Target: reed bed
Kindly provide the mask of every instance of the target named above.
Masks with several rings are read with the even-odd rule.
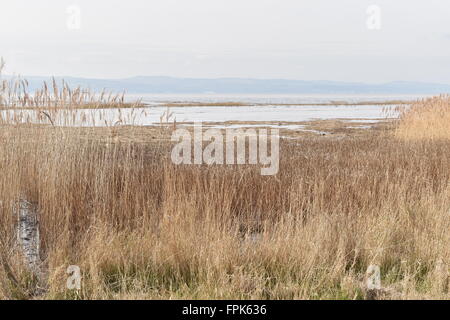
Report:
[[[442,95],[419,101],[413,104],[408,108],[404,108],[401,114],[401,121],[396,131],[396,135],[401,138],[410,139],[450,139],[450,95]]]
[[[8,80],[2,79],[1,74],[5,62],[0,59],[0,124],[45,124],[63,126],[97,126],[102,125],[113,126],[118,120],[111,120],[108,114],[108,109],[117,109],[119,113],[119,123],[133,124],[135,119],[138,115],[133,110],[144,105],[139,100],[132,102],[125,102],[125,93],[114,94],[105,90],[99,93],[79,87],[71,88],[63,79],[59,84],[54,78],[50,84],[44,82],[42,88],[30,93],[28,87],[28,81],[20,76],[13,77]],[[121,109],[132,109],[128,116],[121,117]]]
[[[259,168],[252,166],[173,165],[170,159],[171,142],[141,138],[142,128],[117,126],[114,132],[104,128],[39,125],[31,121],[23,123],[3,123],[0,128],[0,298],[7,299],[248,299],[382,299],[449,299],[450,219],[450,143],[444,139],[406,140],[395,137],[395,131],[371,132],[364,136],[336,139],[323,137],[281,141],[280,171],[276,176],[261,176]],[[17,244],[17,218],[12,207],[22,197],[38,206],[42,264],[45,275],[45,290],[36,293],[37,279],[27,268]],[[366,289],[366,271],[369,265],[380,265],[382,286],[375,295]],[[69,290],[66,286],[68,265],[78,265],[82,273],[82,290]]]

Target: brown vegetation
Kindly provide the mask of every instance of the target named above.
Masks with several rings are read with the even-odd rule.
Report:
[[[441,96],[425,99],[412,104],[410,108],[404,108],[401,117],[401,122],[396,132],[396,136],[407,139],[450,139],[450,95],[441,95]]]
[[[262,176],[256,166],[175,166],[170,161],[171,142],[144,138],[143,128],[126,128],[126,139],[121,139],[121,128],[71,128],[5,122],[0,128],[0,298],[100,298],[183,298],[360,299],[369,297],[364,280],[368,265],[380,265],[383,289],[376,298],[449,298],[450,220],[450,144],[449,139],[405,140],[394,137],[390,131],[374,131],[369,135],[337,139],[322,137],[282,141],[280,170],[277,176]],[[38,295],[36,289],[37,280],[26,266],[17,245],[17,219],[13,207],[19,199],[27,199],[38,207],[41,238],[41,256],[45,277],[46,289]],[[66,270],[69,265],[78,265],[82,272],[82,290],[76,291],[66,289]],[[161,128],[161,135],[169,136],[170,130]]]

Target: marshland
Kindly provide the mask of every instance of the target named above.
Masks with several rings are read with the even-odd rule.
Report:
[[[138,100],[134,103],[126,102],[122,95],[95,93],[56,82],[43,85],[42,90],[29,94],[25,79],[1,81],[0,102],[3,110],[0,121],[0,299],[445,299],[449,299],[450,218],[450,97],[445,95],[398,104],[395,117],[366,121],[359,116],[342,119],[303,119],[293,124],[300,126],[292,129],[285,120],[262,123],[247,121],[209,122],[217,126],[280,126],[280,163],[277,175],[261,176],[259,167],[248,165],[176,165],[171,160],[171,133],[179,126],[192,127],[175,120],[170,107],[164,116]],[[18,235],[20,227],[18,208],[24,201],[33,207],[39,237],[37,265],[31,268]],[[67,288],[67,267],[76,265],[81,270],[81,288]],[[381,288],[367,288],[368,268],[374,265],[380,268]],[[156,125],[144,126],[138,123],[147,113],[161,120]],[[111,118],[105,110],[115,107],[117,114]],[[244,103],[233,103],[233,108],[245,108]],[[80,117],[79,109],[88,110]]]

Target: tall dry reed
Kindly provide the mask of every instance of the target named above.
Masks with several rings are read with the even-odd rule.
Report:
[[[32,121],[23,123],[3,123],[0,128],[0,298],[48,298],[86,299],[127,298],[145,299],[154,298],[359,299],[371,297],[364,283],[368,265],[380,265],[383,289],[374,297],[381,299],[449,298],[450,224],[450,145],[448,140],[413,141],[397,139],[390,133],[370,131],[367,135],[340,139],[322,137],[282,142],[280,170],[277,176],[261,176],[259,168],[252,166],[177,166],[170,162],[170,142],[154,139],[154,130],[136,127],[117,127],[114,135],[119,138],[113,141],[109,129],[39,125]],[[17,217],[13,208],[21,197],[38,206],[41,237],[41,253],[47,285],[44,293],[36,295],[36,280],[27,268],[17,244]],[[67,269],[68,265],[79,265],[83,275],[81,291],[66,289]]]
[[[442,95],[440,96],[434,97],[421,100],[413,104],[408,108],[404,108],[401,114],[399,125],[396,131],[396,135],[399,137],[409,139],[450,139],[450,95]]]

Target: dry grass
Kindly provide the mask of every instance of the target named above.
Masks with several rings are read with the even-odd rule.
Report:
[[[1,203],[0,226],[0,298],[129,299],[180,298],[363,299],[368,295],[364,285],[365,272],[370,263],[381,266],[383,289],[377,298],[432,298],[449,299],[450,219],[450,145],[448,140],[411,141],[394,138],[390,132],[378,132],[347,139],[313,138],[282,142],[280,170],[277,176],[261,176],[259,169],[252,166],[175,166],[170,161],[171,144],[162,140],[143,139],[142,128],[126,128],[127,139],[112,139],[122,134],[120,128],[113,132],[106,128],[66,128],[30,124],[4,123],[0,128],[0,191]],[[38,205],[42,245],[41,253],[47,276],[47,290],[43,296],[33,296],[36,281],[25,266],[16,243],[16,218],[11,207],[20,198],[26,198]],[[66,289],[67,265],[79,265],[83,273],[82,288],[79,292]]]
[[[401,121],[396,131],[398,137],[409,139],[450,139],[450,95],[441,95],[441,96],[431,98],[416,102],[408,109],[404,109],[401,116]]]
[[[89,110],[94,109],[129,108],[135,108],[144,106],[139,100],[132,103],[125,103],[125,93],[118,94],[114,94],[105,90],[99,93],[79,87],[75,88],[71,88],[64,80],[59,84],[54,78],[50,84],[44,82],[42,88],[30,93],[28,87],[28,81],[20,77],[11,78],[10,80],[2,80],[1,73],[4,66],[3,60],[0,60],[0,111],[4,111],[1,117],[1,121],[5,123],[39,121],[43,118],[51,119],[56,113],[60,113],[61,110],[67,113],[61,118],[70,118],[72,110],[83,109]],[[24,119],[23,114],[34,114],[30,119]],[[71,119],[63,124],[70,124]]]

